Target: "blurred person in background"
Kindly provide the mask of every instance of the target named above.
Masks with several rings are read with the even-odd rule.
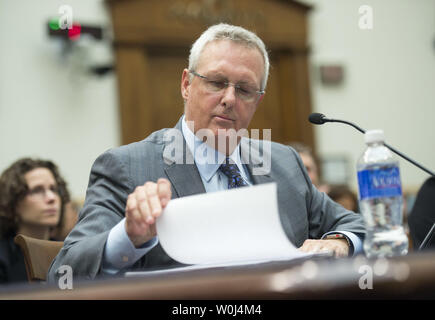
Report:
[[[348,210],[355,212],[359,212],[358,200],[357,196],[348,186],[344,185],[331,185],[329,190],[328,195],[332,200],[340,204],[345,208]]]
[[[297,142],[288,144],[298,152],[312,182],[316,187],[319,191],[324,192],[333,200],[341,205],[348,210],[355,212],[359,212],[358,203],[358,199],[356,195],[348,186],[344,185],[330,185],[324,184],[320,182],[319,166],[319,162],[315,156],[311,148],[303,143]]]
[[[76,224],[78,220],[78,214],[82,206],[82,201],[73,200],[65,205],[65,210],[59,225],[51,230],[50,237],[53,240],[59,241],[63,241]]]
[[[65,180],[61,176],[57,167],[53,162],[39,159],[24,158],[16,161],[0,175],[0,284],[27,281],[24,258],[20,249],[14,242],[14,237],[19,234],[39,239],[49,240],[55,229],[60,226],[70,197]]]
[[[319,168],[319,163],[312,150],[309,146],[299,142],[294,142],[289,144],[289,146],[296,150],[300,156],[304,165],[313,184],[319,191],[327,193],[329,192],[329,186],[325,184],[321,183],[320,179]]]

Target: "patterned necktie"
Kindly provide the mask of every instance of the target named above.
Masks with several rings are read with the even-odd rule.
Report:
[[[226,161],[220,166],[220,170],[228,177],[228,189],[236,188],[239,187],[248,186],[248,183],[243,179],[239,170],[236,164],[230,164],[230,159],[226,157]]]

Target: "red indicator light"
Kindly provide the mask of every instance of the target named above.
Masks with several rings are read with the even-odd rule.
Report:
[[[81,25],[77,23],[73,23],[73,25],[71,29],[68,29],[68,35],[71,41],[72,40],[78,40],[80,37],[81,29]]]

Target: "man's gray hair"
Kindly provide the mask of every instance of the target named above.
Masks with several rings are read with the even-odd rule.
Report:
[[[264,42],[254,33],[241,27],[222,23],[211,26],[202,33],[192,46],[189,57],[189,70],[195,70],[198,64],[202,52],[205,46],[210,42],[218,40],[230,40],[239,43],[248,47],[258,49],[262,55],[264,60],[264,71],[260,90],[265,90],[268,78],[269,70],[269,59]]]

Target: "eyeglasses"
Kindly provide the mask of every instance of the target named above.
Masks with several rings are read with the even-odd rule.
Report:
[[[38,186],[34,188],[29,190],[26,194],[32,197],[44,198],[47,194],[48,191],[50,191],[56,195],[60,195],[60,189],[56,186],[51,186],[51,187],[47,189],[41,186]]]
[[[204,81],[205,87],[209,92],[217,93],[222,92],[227,89],[230,85],[234,87],[236,96],[242,100],[247,102],[251,102],[255,100],[259,96],[266,92],[262,90],[258,90],[252,86],[248,84],[234,84],[224,79],[212,78],[204,76],[199,74],[194,71],[190,70],[189,72],[195,76],[199,77]]]

